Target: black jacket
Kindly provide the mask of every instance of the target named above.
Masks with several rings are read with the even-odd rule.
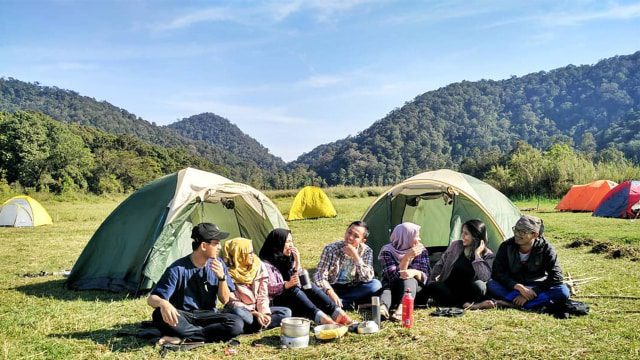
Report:
[[[528,260],[524,264],[520,262],[518,247],[513,237],[501,243],[493,263],[492,274],[492,279],[511,290],[518,283],[529,286],[533,286],[543,291],[546,290],[552,286],[561,284],[563,280],[562,270],[557,260],[557,255],[551,244],[542,237],[535,238]]]

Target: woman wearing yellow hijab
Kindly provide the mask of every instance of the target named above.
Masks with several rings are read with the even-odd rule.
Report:
[[[291,311],[285,307],[270,307],[268,293],[268,273],[265,266],[258,257],[254,255],[252,241],[244,238],[235,238],[224,242],[225,258],[229,273],[233,279],[236,289],[231,295],[226,307],[228,311],[241,317],[244,322],[244,333],[252,333],[264,329],[279,327],[282,319],[291,316]]]

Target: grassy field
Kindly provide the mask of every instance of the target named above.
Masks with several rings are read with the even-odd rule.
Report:
[[[591,306],[590,316],[558,321],[549,316],[510,310],[470,312],[459,318],[435,318],[427,315],[434,309],[416,310],[416,326],[408,331],[395,324],[385,323],[381,332],[371,335],[349,334],[338,343],[312,343],[308,349],[282,350],[277,347],[279,330],[275,329],[256,335],[240,337],[236,358],[437,358],[460,359],[509,358],[640,358],[640,300],[619,297],[640,297],[640,263],[638,253],[640,246],[640,221],[595,218],[583,213],[557,213],[553,211],[554,202],[547,200],[517,202],[520,208],[545,220],[547,235],[558,251],[563,269],[578,277],[594,276],[600,278],[579,288],[578,296],[600,295],[604,297],[583,297]],[[93,232],[122,198],[95,201],[59,202],[49,198],[43,203],[54,219],[54,225],[32,229],[0,228],[0,359],[71,359],[102,358],[135,359],[160,358],[159,348],[124,334],[134,332],[139,321],[150,319],[151,310],[143,298],[130,298],[124,295],[100,292],[74,292],[63,289],[64,278],[59,275],[26,278],[23,274],[69,270]],[[291,222],[290,226],[307,267],[315,268],[323,245],[341,237],[348,222],[361,216],[375,197],[332,198],[339,214],[338,218]],[[224,358],[225,344],[213,344],[187,352],[168,353],[165,358],[204,359]],[[292,197],[279,197],[274,200],[284,213],[288,211]],[[577,240],[588,245],[568,249]]]

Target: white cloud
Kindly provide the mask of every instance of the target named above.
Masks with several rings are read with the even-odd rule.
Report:
[[[231,104],[205,100],[177,100],[165,102],[167,106],[180,111],[186,114],[196,114],[206,112],[212,112],[228,119],[235,123],[247,125],[263,124],[282,125],[303,125],[310,121],[303,118],[287,115],[286,109],[279,107],[255,107]]]
[[[55,64],[52,66],[61,70],[69,70],[67,71],[76,70],[93,70],[98,68],[99,67],[95,64],[91,63],[73,62],[62,62]]]
[[[494,22],[481,27],[482,28],[493,28],[511,25],[518,23],[534,23],[544,27],[551,28],[580,25],[587,22],[602,20],[626,20],[640,18],[640,4],[621,5],[613,4],[607,7],[597,10],[587,10],[580,8],[575,8],[569,11],[558,11],[542,14],[511,18],[506,20]]]
[[[152,29],[158,31],[174,30],[189,27],[196,24],[204,22],[210,22],[231,21],[236,20],[234,16],[228,9],[220,8],[206,8],[180,16],[166,23],[155,24],[151,26]]]
[[[600,20],[619,20],[632,19],[640,17],[640,4],[620,5],[614,4],[609,7],[593,11],[581,11],[557,13],[552,13],[539,17],[540,22],[544,25],[553,27],[556,26],[566,26],[579,25],[586,22]]]
[[[148,27],[153,31],[166,31],[182,29],[201,23],[216,22],[231,22],[249,26],[262,26],[281,22],[295,14],[305,12],[315,15],[316,21],[323,22],[350,11],[356,7],[380,0],[319,0],[307,1],[295,0],[285,2],[279,1],[269,2],[253,7],[232,6],[226,7],[212,7],[200,9],[179,16],[165,22],[155,22]]]
[[[303,86],[314,88],[322,88],[336,85],[344,82],[345,80],[344,76],[334,75],[313,75],[308,78],[300,83]]]

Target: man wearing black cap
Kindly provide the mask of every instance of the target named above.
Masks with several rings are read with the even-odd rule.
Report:
[[[487,284],[488,289],[502,306],[518,307],[529,310],[551,305],[564,303],[569,298],[569,290],[563,283],[563,276],[554,248],[542,235],[544,227],[541,219],[528,215],[523,215],[513,228],[514,236],[501,244],[493,264],[492,273],[492,279]]]
[[[232,314],[219,312],[216,308],[216,297],[224,306],[229,300],[230,292],[236,289],[224,263],[218,256],[221,241],[230,235],[220,230],[217,225],[210,223],[200,223],[192,229],[192,253],[177,260],[167,268],[147,299],[148,304],[155,309],[152,316],[154,325],[159,328],[164,336],[158,343],[177,343],[183,340],[212,342],[228,340],[242,333],[243,323],[241,318]]]

